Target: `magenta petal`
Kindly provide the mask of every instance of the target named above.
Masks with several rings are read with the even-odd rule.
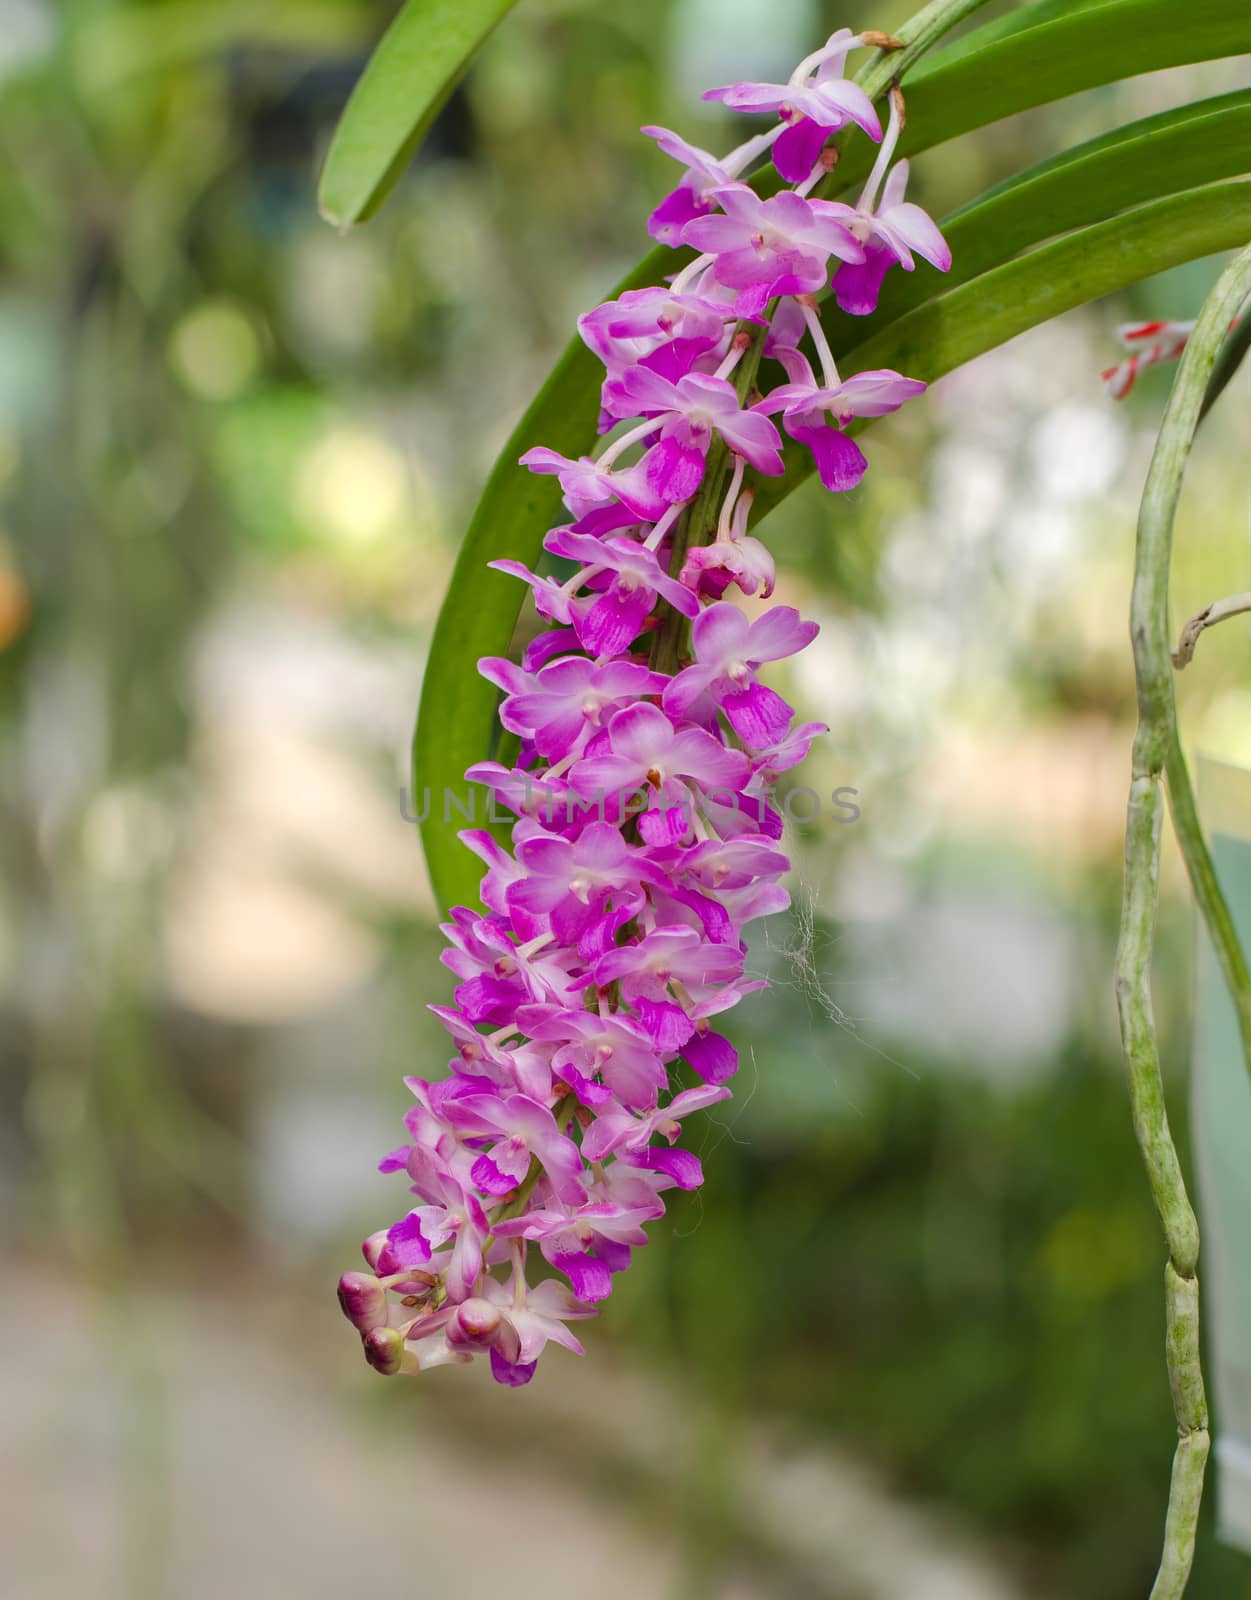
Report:
[[[608,1268],[611,1273],[615,1274],[628,1268],[632,1255],[631,1246],[609,1239],[601,1234],[597,1238],[595,1247],[597,1256]]]
[[[643,587],[623,593],[614,588],[598,598],[575,623],[580,642],[585,650],[594,657],[623,654],[639,632],[655,598],[653,591]]]
[[[474,1183],[483,1193],[496,1196],[507,1194],[517,1187],[517,1180],[502,1171],[488,1155],[482,1155],[472,1164],[471,1175]]]
[[[699,919],[710,942],[721,944],[736,942],[737,936],[732,920],[723,906],[717,901],[694,890],[678,886],[672,886],[665,891],[669,897],[694,912]]]
[[[893,253],[881,246],[871,244],[866,249],[863,263],[841,263],[832,281],[835,297],[840,309],[849,314],[859,316],[871,314],[876,311],[883,280],[889,268],[897,259]]]
[[[575,1295],[579,1300],[589,1303],[595,1303],[608,1297],[612,1291],[611,1274],[606,1264],[588,1255],[575,1253],[553,1255],[552,1264],[569,1279]]]
[[[469,1021],[474,1023],[485,1022],[499,1026],[511,1020],[522,993],[517,983],[481,976],[460,984],[454,992],[457,1004]]]
[[[597,912],[591,905],[585,904],[571,892],[563,896],[551,910],[550,921],[551,930],[562,944],[577,944],[596,918]]]
[[[675,383],[691,371],[697,358],[713,348],[713,341],[703,338],[677,338],[662,345],[638,363]]]
[[[702,1034],[696,1032],[683,1046],[682,1055],[695,1072],[707,1083],[722,1084],[735,1074],[739,1064],[737,1052],[727,1039],[716,1033],[710,1031]]]
[[[691,1036],[694,1026],[686,1012],[678,1004],[640,999],[635,1006],[639,1021],[658,1050],[669,1051],[679,1049]]]
[[[721,703],[734,730],[749,748],[756,749],[767,749],[782,739],[790,726],[793,710],[782,697],[762,684],[756,683],[745,691],[724,695]]]
[[[761,320],[763,312],[769,300],[773,297],[774,290],[772,282],[757,282],[746,287],[740,292],[735,301],[735,311],[738,318],[748,320]]]
[[[810,175],[832,130],[815,122],[811,118],[803,117],[791,124],[777,139],[773,147],[774,166],[787,183],[799,184]]]
[[[496,1382],[511,1387],[519,1387],[528,1384],[533,1377],[537,1366],[537,1360],[529,1363],[510,1363],[494,1346],[490,1351],[490,1363],[492,1375]]]
[[[712,211],[712,202],[690,186],[682,184],[669,194],[652,213],[647,222],[648,234],[659,242],[672,248],[681,244],[681,232],[685,224]]]
[[[566,1083],[573,1091],[581,1104],[591,1109],[595,1109],[603,1105],[613,1096],[608,1086],[593,1081],[571,1067],[554,1068],[555,1075]]]
[[[657,847],[681,842],[691,829],[690,806],[681,805],[658,809],[650,809],[638,814],[638,831],[648,844]]]
[[[700,1187],[703,1182],[702,1165],[698,1157],[691,1152],[676,1148],[650,1147],[644,1150],[629,1154],[626,1158],[629,1164],[660,1172],[671,1178],[678,1187],[689,1191]]]
[[[398,1267],[408,1267],[427,1264],[431,1258],[431,1248],[422,1229],[420,1220],[413,1212],[389,1228],[386,1235],[387,1253]]]
[[[813,454],[821,481],[826,488],[835,492],[850,490],[859,484],[867,468],[867,460],[854,442],[836,428],[822,425],[811,427],[791,426],[788,430],[796,440],[808,446]]]
[[[698,490],[703,478],[706,463],[704,453],[694,446],[684,445],[676,438],[670,437],[661,440],[649,455],[647,474],[649,486],[672,504],[688,499]]]

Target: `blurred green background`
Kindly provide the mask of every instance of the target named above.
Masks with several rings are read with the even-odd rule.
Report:
[[[1134,513],[1168,374],[1154,373],[1118,408],[1099,388],[1123,315],[1193,316],[1218,263],[1200,263],[1015,342],[872,431],[864,490],[832,502],[808,486],[767,525],[785,599],[822,621],[821,641],[780,685],[833,729],[802,781],[860,790],[861,820],[793,829],[795,913],[758,937],[752,963],[776,983],[734,1018],[745,1062],[735,1103],[700,1133],[707,1187],[677,1200],[590,1333],[585,1362],[555,1353],[530,1391],[495,1391],[478,1367],[385,1385],[366,1370],[333,1301],[334,1279],[404,1196],[373,1164],[397,1139],[405,1072],[439,1073],[447,1046],[424,1008],[449,994],[416,834],[400,804],[423,657],[461,527],[508,428],[584,311],[645,248],[644,219],[672,174],[637,126],[661,121],[717,148],[732,136],[697,91],[733,77],[783,74],[836,25],[889,26],[904,13],[874,4],[853,15],[814,0],[524,0],[488,45],[383,214],[348,238],[318,220],[315,175],[336,115],[392,8],[363,0],[0,0],[0,1094],[0,1195],[4,1212],[0,1398],[13,1450],[0,1467],[6,1597],[204,1600],[426,1593],[874,1600],[1137,1599],[1153,1575],[1174,1433],[1163,1364],[1162,1249],[1132,1140],[1109,983],[1133,694],[1125,623]],[[940,215],[1016,169],[1125,120],[1249,82],[1245,61],[1141,78],[964,138],[918,162],[917,195]],[[1250,477],[1242,380],[1206,425],[1178,531],[1177,614],[1245,585]],[[1226,759],[1251,760],[1245,627],[1210,635],[1182,682],[1187,738]],[[1157,1001],[1182,1132],[1193,928],[1178,866],[1167,858]],[[1251,1563],[1203,1537],[1193,1590],[1202,1600],[1251,1597]]]

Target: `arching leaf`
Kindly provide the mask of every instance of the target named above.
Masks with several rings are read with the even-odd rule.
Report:
[[[332,139],[319,183],[319,207],[327,220],[344,230],[374,214],[398,179],[479,47],[516,0],[406,0],[370,59],[349,100]]]

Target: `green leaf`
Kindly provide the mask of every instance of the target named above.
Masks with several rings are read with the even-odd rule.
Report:
[[[1189,0],[1182,12],[1173,0],[1039,0],[935,52],[906,79],[908,122],[898,145],[901,155],[915,154],[1007,117],[1117,80],[1171,67],[1251,52],[1251,8],[1242,0]],[[848,186],[866,175],[875,151],[866,137],[858,133],[847,142],[837,175]]]
[[[515,465],[524,450],[541,443],[576,456],[593,436],[602,368],[578,340],[572,343],[505,445],[465,537],[435,632],[414,739],[414,784],[435,797],[422,839],[437,897],[443,905],[475,901],[477,868],[438,813],[442,790],[459,788],[465,768],[493,749],[497,693],[475,673],[478,656],[508,654],[520,606],[517,583],[485,569],[487,560],[509,557],[534,566],[561,503],[555,480],[536,478]],[[1106,0],[1102,3],[1037,4],[977,31],[907,79],[910,149],[924,149],[1014,111],[1132,72],[1251,48],[1251,12],[1228,0],[1199,0],[1183,28],[1160,26],[1168,8],[1155,0]],[[1216,176],[1251,170],[1245,95],[1234,95],[1135,124],[1054,159],[991,192],[946,223],[955,253],[954,281],[1003,262],[1061,229],[1093,224],[1113,211]],[[923,266],[910,278],[895,274],[872,334],[949,286]],[[661,249],[650,254],[612,293],[660,281],[681,257]],[[1113,289],[1161,270],[1169,241],[1161,239],[1141,261],[1120,260]],[[844,355],[851,347],[850,320],[829,312],[834,348]],[[853,180],[865,170],[852,146],[838,173]],[[1191,252],[1199,255],[1225,247],[1217,242]],[[1218,228],[1204,201],[1211,234]]]
[[[321,176],[318,199],[323,217],[344,230],[368,219],[377,210],[402,173],[481,44],[516,0],[406,0],[370,59],[349,100],[335,132]]]

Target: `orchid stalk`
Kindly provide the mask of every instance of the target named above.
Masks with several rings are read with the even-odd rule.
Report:
[[[526,451],[524,465],[558,478],[570,521],[547,532],[544,549],[573,566],[560,581],[508,560],[491,563],[527,584],[545,627],[517,662],[490,656],[478,668],[503,691],[499,720],[521,743],[515,764],[478,763],[466,774],[515,815],[509,851],[483,830],[460,835],[483,861],[482,910],[453,910],[443,960],[457,978],[453,1006],[433,1006],[455,1052],[446,1077],[412,1079],[406,1138],[380,1165],[406,1177],[415,1204],[364,1243],[368,1271],[343,1277],[339,1299],[375,1369],[387,1375],[486,1357],[498,1383],[527,1384],[547,1343],[583,1350],[569,1324],[594,1316],[672,1191],[698,1188],[704,1172],[683,1136],[688,1117],[727,1100],[739,1058],[716,1019],[764,982],[746,971],[745,927],[789,904],[773,783],[803,759],[823,725],[803,723],[760,671],[808,646],[818,629],[785,604],[749,617],[727,594],[771,595],[775,579],[769,551],[746,532],[756,479],[782,473],[781,428],[812,452],[825,487],[838,493],[860,482],[868,462],[844,431],[854,419],[892,412],[926,386],[888,368],[841,379],[811,300],[830,289],[853,315],[869,315],[889,266],[914,269],[913,251],[944,271],[951,257],[933,221],[902,198],[907,165],[889,166],[904,107],[896,91],[884,131],[870,93],[842,76],[847,57],[860,48],[895,49],[899,41],[840,29],[782,85],[741,83],[708,92],[735,110],[776,113],[777,121],[721,161],[662,128],[644,130],[684,166],[678,185],[651,216],[652,235],[698,253],[666,286],[628,291],[581,317],[578,331],[603,364],[599,448],[573,460],[545,447]],[[885,146],[858,206],[813,197],[831,166],[827,141],[851,123]],[[767,151],[788,187],[763,200],[738,175]],[[936,19],[973,8],[943,0]]]
[[[1195,323],[1187,326],[1181,360],[1153,454],[1139,517],[1131,614],[1131,631],[1139,709],[1126,825],[1124,887],[1116,964],[1116,993],[1135,1131],[1165,1238],[1166,1355],[1178,1435],[1172,1471],[1163,1549],[1151,1600],[1178,1600],[1188,1584],[1210,1443],[1209,1421],[1199,1342],[1199,1229],[1169,1125],[1150,989],[1165,788],[1177,838],[1238,1017],[1248,1068],[1251,1072],[1251,976],[1201,831],[1178,729],[1168,628],[1168,598],[1173,523],[1187,460],[1221,344],[1251,289],[1251,251],[1248,247],[1226,268]]]

